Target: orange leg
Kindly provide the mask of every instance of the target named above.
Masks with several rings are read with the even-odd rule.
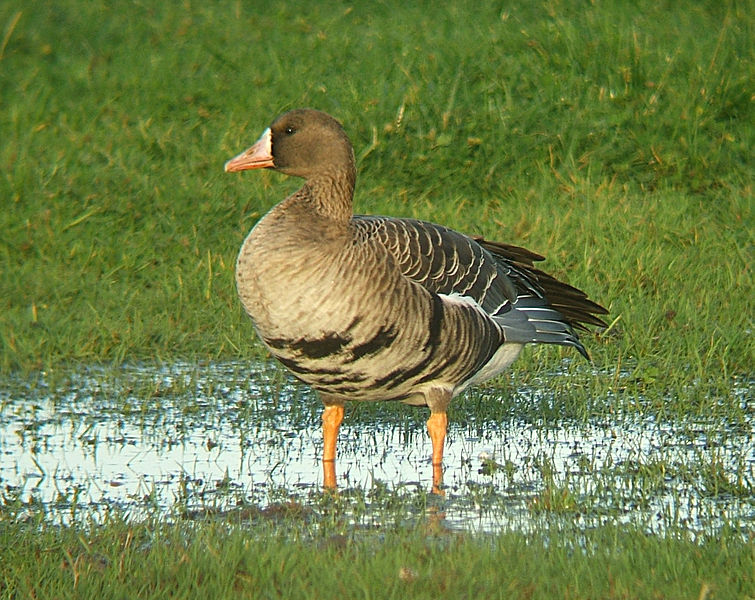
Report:
[[[329,461],[323,461],[323,488],[327,490],[335,491],[337,487],[336,482],[335,460]]]
[[[322,416],[323,426],[323,487],[332,489],[336,487],[335,461],[336,455],[336,445],[339,429],[343,419],[344,413],[344,406],[337,404],[325,406]]]
[[[433,486],[433,492],[437,494],[442,494],[440,487],[442,484],[442,464],[444,444],[447,428],[448,421],[446,412],[432,412],[427,422],[427,427],[432,443]]]

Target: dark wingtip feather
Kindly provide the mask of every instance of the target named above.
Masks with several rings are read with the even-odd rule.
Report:
[[[561,281],[550,275],[534,267],[534,262],[544,260],[543,256],[521,247],[487,240],[477,236],[476,241],[495,257],[503,261],[510,267],[518,270],[527,275],[527,280],[535,283],[550,306],[560,312],[568,323],[576,329],[587,331],[587,326],[607,327],[607,324],[597,315],[608,315],[608,310],[588,298],[586,293],[579,289]],[[577,349],[589,360],[586,350],[580,343]]]

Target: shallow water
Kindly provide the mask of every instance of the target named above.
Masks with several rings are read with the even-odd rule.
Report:
[[[151,514],[171,518],[221,513],[251,506],[262,509],[287,503],[317,510],[321,479],[319,402],[313,394],[273,366],[227,363],[206,365],[128,366],[115,370],[88,369],[51,384],[49,375],[0,382],[0,488],[6,509],[0,518],[26,519],[41,513],[53,520],[101,519],[115,509],[137,519]],[[650,531],[685,530],[693,534],[714,532],[725,525],[748,531],[755,525],[755,502],[751,494],[755,468],[754,423],[745,430],[703,422],[670,423],[613,416],[609,421],[544,423],[511,416],[503,421],[470,420],[466,425],[450,423],[445,455],[445,499],[428,495],[432,476],[429,440],[424,431],[425,410],[382,405],[376,410],[348,409],[338,443],[337,477],[348,517],[358,525],[374,527],[389,522],[412,521],[431,510],[442,515],[444,527],[473,531],[528,530],[543,521],[590,528],[607,522],[634,523]],[[493,392],[477,392],[488,402],[500,401]],[[531,396],[533,390],[521,389],[514,395]]]

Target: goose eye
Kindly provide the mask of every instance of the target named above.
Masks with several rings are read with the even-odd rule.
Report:
[[[291,135],[295,133],[295,128],[291,126],[289,126],[285,128],[285,132],[287,135]]]

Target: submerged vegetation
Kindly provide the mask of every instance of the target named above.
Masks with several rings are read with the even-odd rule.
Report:
[[[585,421],[564,415],[544,420],[545,410],[530,404],[532,389],[513,379],[505,400],[496,400],[499,390],[472,392],[456,408],[446,447],[445,496],[440,503],[425,488],[431,470],[422,412],[408,406],[350,406],[338,460],[341,488],[337,501],[322,504],[320,411],[314,394],[269,364],[242,363],[178,364],[162,367],[121,365],[117,369],[89,368],[51,386],[46,377],[1,382],[0,401],[4,416],[0,429],[0,444],[7,456],[0,465],[6,518],[25,521],[36,515],[58,524],[94,523],[107,519],[114,509],[133,518],[195,519],[209,515],[247,514],[286,502],[300,507],[314,519],[327,507],[361,530],[422,522],[428,510],[442,511],[444,528],[491,533],[507,530],[532,531],[543,525],[591,528],[612,522],[663,535],[712,536],[723,526],[744,531],[754,524],[749,431],[704,419],[673,422],[620,414]],[[499,410],[483,410],[490,403]]]
[[[0,597],[120,597],[127,595],[226,597],[432,597],[754,598],[752,533],[754,351],[753,218],[753,17],[749,3],[709,1],[689,4],[536,2],[513,6],[450,1],[441,7],[394,3],[243,3],[37,2],[34,7],[12,0],[0,5],[0,415],[4,436],[0,496]],[[284,445],[317,428],[317,399],[270,365],[236,299],[232,272],[237,249],[254,222],[297,184],[274,173],[229,178],[221,170],[225,160],[250,144],[276,114],[301,105],[323,109],[343,121],[359,159],[356,211],[427,219],[470,233],[527,247],[548,257],[543,268],[589,293],[611,311],[607,330],[585,336],[592,366],[564,348],[529,348],[507,375],[458,399],[449,414],[460,449],[445,502],[429,497],[423,485],[390,475],[348,481],[340,499],[321,494],[314,483],[272,485],[262,498],[248,491],[249,464],[210,483],[228,503],[215,513],[205,500],[174,512],[134,513],[118,501],[72,519],[51,517],[74,505],[81,481],[64,482],[50,501],[22,468],[12,478],[7,469],[16,447],[39,463],[50,440],[47,427],[65,429],[99,461],[108,444],[185,443],[180,427],[206,418],[205,448],[228,451],[213,426],[276,432],[282,411],[295,436],[275,433]],[[423,411],[383,405],[350,407],[343,427],[352,475],[389,459],[377,440],[384,434],[407,448],[424,436]],[[471,514],[520,511],[529,529],[500,522],[483,533],[449,516],[469,508]],[[134,377],[134,368],[153,373],[179,364],[222,365],[199,389],[195,378]],[[683,516],[694,506],[738,506],[702,528]],[[519,425],[551,448],[572,441],[566,461],[533,451]],[[208,488],[187,477],[177,487],[177,506]],[[662,497],[663,528],[622,517],[654,510]],[[264,390],[256,397],[254,379],[230,396],[228,390],[259,368],[266,372]],[[140,436],[116,442],[120,424],[140,421]],[[94,435],[102,421],[112,424],[112,440]],[[417,481],[426,466],[409,452]],[[601,443],[578,437],[591,430],[607,437]],[[604,448],[629,448],[619,461]]]

